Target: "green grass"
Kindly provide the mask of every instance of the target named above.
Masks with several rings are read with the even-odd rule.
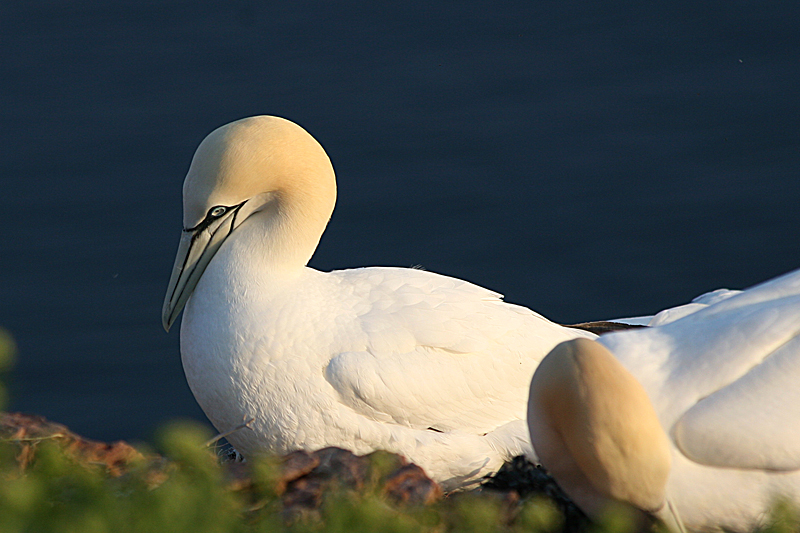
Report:
[[[19,442],[8,439],[0,442],[0,530],[4,533],[28,532],[91,533],[157,532],[192,533],[251,532],[384,532],[391,533],[442,532],[547,532],[559,530],[561,522],[557,510],[547,501],[534,498],[516,507],[513,513],[501,498],[462,494],[428,506],[396,505],[383,495],[376,476],[360,491],[343,488],[327,490],[321,509],[287,520],[281,500],[275,491],[280,474],[278,461],[264,460],[251,465],[252,484],[245,488],[234,488],[215,454],[202,445],[209,435],[196,424],[180,424],[165,428],[158,438],[158,447],[164,458],[144,458],[129,465],[127,472],[115,477],[103,465],[85,463],[63,448],[57,439]],[[33,458],[23,471],[17,459],[24,446],[36,446]]]

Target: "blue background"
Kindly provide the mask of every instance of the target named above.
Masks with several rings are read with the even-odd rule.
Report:
[[[181,228],[181,184],[195,147],[208,132],[221,124],[252,114],[278,114],[301,124],[325,146],[337,170],[340,202],[311,266],[326,269],[371,265],[419,266],[484,285],[557,321],[570,322],[652,313],[718,287],[743,288],[800,266],[798,235],[800,216],[800,31],[800,7],[793,2],[489,1],[431,2],[202,2],[160,1],[33,1],[0,5],[0,178],[2,185],[0,248],[0,323],[16,337],[21,351],[11,381],[14,409],[43,414],[95,439],[147,438],[158,425],[173,417],[202,417],[181,374],[177,328],[165,335],[160,325],[160,310]]]

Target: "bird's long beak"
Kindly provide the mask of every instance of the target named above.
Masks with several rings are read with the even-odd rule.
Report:
[[[162,326],[168,331],[194,290],[202,275],[215,254],[234,228],[236,215],[241,204],[222,217],[210,223],[201,223],[197,227],[183,230],[162,310]]]

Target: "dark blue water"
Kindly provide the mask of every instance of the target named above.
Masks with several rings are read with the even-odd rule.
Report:
[[[300,123],[325,145],[338,173],[340,201],[312,264],[321,269],[368,265],[417,265],[482,284],[561,322],[650,313],[718,287],[745,287],[800,266],[800,31],[800,6],[791,2],[433,2],[402,2],[402,8],[367,2],[138,2],[34,1],[0,6],[0,177],[2,188],[0,247],[0,324],[15,334],[21,353],[12,379],[13,409],[41,413],[96,439],[145,438],[167,418],[202,416],[186,386],[180,367],[177,329],[166,335],[160,325],[160,310],[181,227],[180,185],[196,144],[214,127],[249,114],[278,114]]]

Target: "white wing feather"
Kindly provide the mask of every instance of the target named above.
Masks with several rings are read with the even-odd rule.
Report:
[[[392,422],[419,429],[431,428],[442,431],[459,430],[483,434],[514,420],[523,419],[529,382],[537,363],[556,343],[578,336],[593,338],[592,334],[558,326],[526,308],[502,302],[501,295],[466,282],[424,271],[388,268],[366,268],[333,272],[356,290],[358,301],[369,303],[358,310],[358,319],[367,339],[366,349],[335,354],[325,369],[325,377],[337,392],[341,402],[373,420]]]
[[[791,470],[800,468],[800,308],[800,269],[745,291],[715,291],[695,300],[696,309],[680,318],[665,321],[662,326],[623,334],[605,336],[600,340],[640,379],[663,417],[662,421],[681,451],[690,459],[701,464],[722,467]]]
[[[795,336],[741,378],[715,393],[701,400],[678,421],[674,428],[674,436],[677,446],[689,459],[705,465],[725,467],[776,470],[800,470],[800,387],[797,382],[800,377],[800,336]]]

